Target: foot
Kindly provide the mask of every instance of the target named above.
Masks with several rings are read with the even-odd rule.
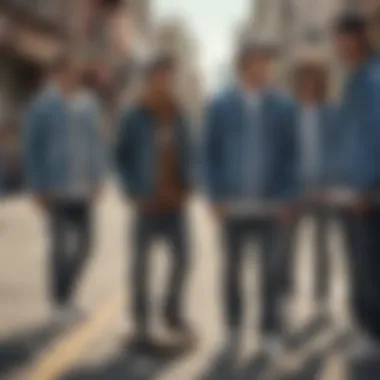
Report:
[[[193,328],[186,321],[182,319],[177,319],[175,320],[168,320],[167,325],[170,331],[173,336],[175,342],[177,342],[185,347],[189,349],[195,346],[197,340],[196,335]]]
[[[148,353],[152,351],[152,347],[153,345],[151,336],[147,333],[143,332],[138,332],[127,338],[129,339],[128,340],[127,344],[130,349],[134,352],[139,353]]]

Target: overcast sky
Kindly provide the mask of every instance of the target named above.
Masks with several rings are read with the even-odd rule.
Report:
[[[209,77],[207,82],[213,86],[215,82],[215,72],[220,72],[222,64],[230,59],[232,38],[241,20],[243,20],[249,9],[249,4],[253,0],[154,0],[154,12],[158,18],[164,18],[178,15],[186,19],[189,26],[194,33],[199,45],[202,64],[206,74]]]

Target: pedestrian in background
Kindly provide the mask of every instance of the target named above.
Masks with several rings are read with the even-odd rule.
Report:
[[[190,328],[184,316],[185,289],[189,268],[189,248],[186,210],[190,191],[191,155],[191,146],[188,122],[175,94],[176,82],[176,63],[171,56],[164,54],[157,54],[147,65],[145,74],[144,93],[126,113],[121,120],[120,133],[117,140],[116,155],[118,168],[125,192],[133,201],[136,211],[136,218],[134,224],[134,239],[132,264],[131,268],[132,310],[136,330],[131,343],[134,348],[145,350],[155,343],[151,329],[151,302],[148,286],[152,274],[149,268],[149,259],[152,244],[158,239],[164,240],[168,245],[172,265],[166,298],[163,308],[164,321],[168,329],[177,336],[188,338],[192,335]]]
[[[32,102],[25,118],[25,168],[31,191],[36,203],[48,217],[51,246],[49,261],[51,266],[50,271],[50,283],[52,300],[58,311],[58,317],[64,321],[69,321],[76,316],[78,310],[73,299],[80,279],[90,256],[93,210],[101,190],[104,172],[103,151],[100,130],[100,110],[95,98],[87,92],[83,91],[82,83],[83,65],[68,57],[61,57],[55,63],[52,69],[52,77],[46,88],[41,91]]]
[[[306,216],[311,216],[315,226],[315,231],[313,239],[314,259],[314,294],[317,310],[325,316],[329,311],[329,305],[331,269],[331,257],[328,247],[328,238],[329,222],[331,214],[324,200],[326,191],[333,183],[333,169],[338,146],[338,131],[336,107],[328,100],[330,84],[327,64],[320,59],[309,57],[297,62],[293,70],[293,88],[297,102],[297,138],[299,149],[299,160],[298,165],[301,190],[298,214],[286,235],[289,240],[285,247],[287,251],[285,255],[286,266],[284,287],[285,295],[292,297],[296,289],[294,281],[295,277],[297,232],[300,222]]]
[[[351,302],[353,314],[364,333],[363,340],[355,346],[354,354],[363,355],[378,353],[378,345],[374,343],[373,337],[380,338],[379,266],[380,190],[380,67],[378,58],[372,52],[368,38],[366,21],[356,14],[347,14],[338,18],[334,27],[334,43],[336,52],[346,71],[346,75],[339,114],[339,122],[342,129],[340,146],[339,179],[340,188],[330,194],[330,198],[344,203],[342,221],[344,225],[351,272]]]
[[[217,96],[210,105],[206,117],[204,143],[204,167],[207,191],[214,212],[222,227],[224,241],[223,264],[223,300],[230,347],[236,352],[240,340],[243,314],[242,271],[244,263],[244,244],[247,238],[256,238],[261,250],[262,274],[261,298],[263,310],[260,324],[264,339],[264,349],[275,356],[280,353],[282,325],[279,301],[281,297],[281,282],[283,275],[282,251],[278,249],[279,237],[284,226],[291,221],[292,203],[297,193],[296,166],[298,162],[297,156],[295,107],[291,99],[274,88],[271,82],[275,54],[272,47],[259,41],[253,41],[243,45],[237,55],[237,83]]]

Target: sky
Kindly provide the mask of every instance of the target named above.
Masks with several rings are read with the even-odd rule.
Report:
[[[212,87],[217,80],[218,73],[222,71],[223,66],[228,63],[231,57],[233,38],[239,24],[243,21],[249,10],[249,5],[252,0],[154,0],[154,15],[159,19],[175,16],[179,16],[185,19],[189,27],[194,35],[199,46],[201,63],[208,85]]]

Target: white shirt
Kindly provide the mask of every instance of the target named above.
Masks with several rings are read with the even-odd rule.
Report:
[[[300,130],[301,152],[301,173],[305,183],[310,185],[315,184],[318,178],[320,170],[320,129],[318,113],[318,108],[315,106],[304,106],[301,111],[299,126]]]

